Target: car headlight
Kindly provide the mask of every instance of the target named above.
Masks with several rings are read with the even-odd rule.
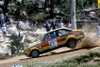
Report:
[[[28,49],[24,51],[26,52],[24,53],[29,53],[30,50]]]

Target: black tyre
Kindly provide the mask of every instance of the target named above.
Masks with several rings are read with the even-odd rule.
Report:
[[[39,51],[38,50],[34,50],[31,52],[32,58],[35,58],[39,56]]]
[[[67,43],[67,46],[70,48],[75,48],[77,43],[77,40],[75,39],[69,39]]]

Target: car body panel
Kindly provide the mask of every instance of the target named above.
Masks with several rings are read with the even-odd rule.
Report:
[[[48,50],[48,49],[52,49],[58,47],[58,46],[66,44],[69,39],[73,38],[77,40],[84,38],[84,32],[82,30],[70,30],[70,29],[66,29],[66,28],[59,28],[52,31],[50,31],[45,34],[44,37],[41,42],[37,42],[37,43],[35,43],[35,45],[32,46],[32,47],[30,47],[24,50],[25,55],[30,56],[31,55],[31,52],[32,50],[38,50],[39,52],[42,52]],[[45,40],[48,39],[48,40]],[[58,36],[58,35],[60,35]],[[65,33],[64,33],[65,32]],[[66,33],[67,33],[67,34]],[[55,35],[55,36],[54,35]],[[54,37],[53,36],[54,36]],[[52,37],[53,37],[53,38]],[[51,39],[50,39],[51,38]]]

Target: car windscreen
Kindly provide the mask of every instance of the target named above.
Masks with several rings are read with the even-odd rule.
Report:
[[[68,34],[72,31],[70,30],[60,29],[62,30],[58,30],[58,35],[61,36],[67,34]]]
[[[58,37],[57,32],[55,31],[50,33],[49,33],[44,37],[43,41],[45,41]]]

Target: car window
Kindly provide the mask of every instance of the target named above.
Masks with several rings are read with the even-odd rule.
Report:
[[[52,39],[53,38],[57,37],[56,32],[52,32],[51,35]]]
[[[57,32],[52,32],[48,34],[47,34],[44,39],[44,41],[52,39],[57,37],[57,35],[58,37]]]
[[[45,37],[44,41],[51,39],[51,35],[49,34],[48,33]]]
[[[58,31],[58,35],[61,36],[67,34],[68,34],[72,31],[63,29]]]

